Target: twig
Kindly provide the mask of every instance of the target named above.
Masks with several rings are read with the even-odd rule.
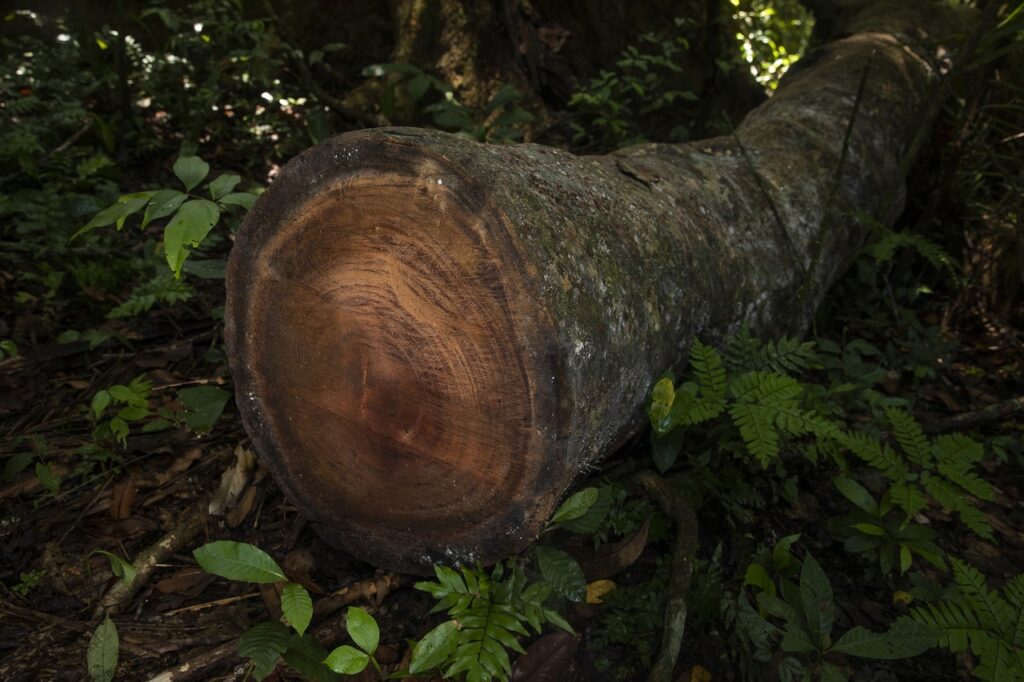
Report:
[[[403,577],[386,573],[376,575],[371,578],[349,585],[318,601],[314,606],[315,617],[319,618],[330,614],[346,605],[365,600],[378,603],[385,598],[389,592],[403,584]],[[198,679],[209,679],[208,671],[224,664],[230,658],[237,655],[237,640],[234,639],[223,643],[151,678],[148,682],[185,682]],[[312,631],[312,636],[322,643],[336,640],[341,634],[343,627],[343,619],[332,619]]]
[[[1005,419],[1024,411],[1024,395],[988,406],[975,411],[959,414],[945,420],[924,423],[922,427],[925,433],[930,435],[947,433],[969,429]]]
[[[133,563],[136,573],[131,581],[121,580],[114,584],[100,600],[94,611],[94,615],[98,617],[104,613],[116,613],[145,585],[156,566],[165,561],[172,555],[187,546],[200,531],[204,516],[198,509],[194,508],[187,512],[177,525],[153,545],[139,554]]]
[[[169,669],[151,678],[148,682],[183,682],[196,679],[210,679],[203,675],[208,671],[233,655],[237,654],[237,640],[232,639],[225,642],[192,658],[178,666]]]
[[[659,654],[647,678],[648,682],[671,682],[685,629],[687,614],[686,597],[692,580],[693,564],[697,548],[698,525],[694,510],[681,495],[674,491],[664,479],[650,471],[637,473],[637,479],[647,492],[658,504],[665,515],[676,522],[676,537],[673,544],[672,571],[666,596],[664,623]]]
[[[204,610],[211,607],[218,606],[224,606],[254,598],[261,597],[261,592],[252,592],[215,600],[183,607],[162,613],[161,617],[166,618],[184,613]]]
[[[46,156],[47,159],[55,155],[64,151],[80,139],[87,131],[91,129],[94,123],[93,117],[89,116],[84,121],[83,126],[60,145],[49,152]]]
[[[36,623],[45,623],[63,630],[85,634],[93,632],[98,623],[82,622],[68,619],[33,609],[25,608],[0,599],[0,613],[13,618]],[[122,636],[119,640],[119,648],[136,656],[148,658],[158,656],[159,652],[154,651],[144,646],[131,641],[126,637]],[[8,679],[6,676],[1,679]]]

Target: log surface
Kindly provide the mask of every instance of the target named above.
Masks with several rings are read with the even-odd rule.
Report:
[[[334,137],[291,160],[248,215],[229,260],[225,335],[242,417],[253,442],[285,491],[328,540],[377,565],[420,573],[436,562],[492,561],[522,548],[536,537],[575,476],[640,429],[650,385],[665,368],[681,367],[695,335],[713,342],[745,322],[763,334],[799,333],[806,327],[826,289],[845,269],[866,238],[866,226],[851,217],[855,210],[892,222],[912,140],[924,121],[937,75],[911,28],[925,25],[919,15],[877,10],[846,25],[873,28],[826,45],[784,80],[774,96],[745,119],[734,135],[681,145],[647,144],[587,158],[539,145],[489,146],[440,132],[399,128],[368,130]],[[843,142],[865,70],[867,74],[838,182]]]

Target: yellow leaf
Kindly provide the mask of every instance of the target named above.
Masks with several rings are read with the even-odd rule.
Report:
[[[591,604],[598,604],[602,603],[601,597],[616,589],[616,584],[612,580],[602,579],[590,583],[586,585],[586,603]]]
[[[711,673],[701,665],[695,665],[683,673],[679,679],[682,682],[711,682],[712,678]]]
[[[892,601],[894,605],[900,604],[905,605],[909,604],[913,601],[913,597],[910,593],[903,591],[897,591],[893,593]]]

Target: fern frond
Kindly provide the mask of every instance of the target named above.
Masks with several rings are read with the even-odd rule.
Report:
[[[727,339],[725,346],[725,358],[727,366],[734,371],[770,371],[782,374],[795,374],[820,365],[820,359],[816,351],[814,341],[803,342],[791,337],[784,337],[775,342],[763,343],[752,336],[748,328],[745,324],[736,334]]]
[[[992,501],[996,498],[990,485],[971,470],[974,464],[983,457],[984,451],[981,445],[972,439],[961,434],[953,434],[936,437],[934,450],[938,462],[937,471],[951,482],[959,486],[972,496],[983,500]]]
[[[784,337],[776,342],[770,342],[765,345],[762,355],[762,368],[781,373],[800,373],[821,364],[813,341],[800,342],[797,338]]]
[[[979,499],[989,501],[994,501],[995,495],[991,485],[986,481],[973,472],[967,472],[960,474],[948,472],[940,463],[938,471],[952,482],[958,485],[962,488],[969,494]]]
[[[861,432],[853,432],[849,433],[840,431],[837,439],[843,445],[866,463],[884,473],[893,482],[904,482],[909,477],[909,472],[904,462],[890,447],[871,435]]]
[[[715,348],[704,344],[695,339],[690,350],[689,360],[695,374],[699,386],[704,393],[711,395],[724,395],[726,390],[726,375],[721,356]]]
[[[706,345],[695,339],[691,348],[689,361],[695,375],[700,392],[700,397],[691,407],[687,416],[688,423],[697,423],[717,417],[725,408],[726,380],[726,372],[720,355],[713,347]]]
[[[992,527],[985,521],[983,513],[972,505],[962,493],[945,480],[937,476],[922,476],[922,482],[926,490],[941,506],[956,513],[963,524],[973,532],[986,539],[992,540]]]
[[[756,403],[777,409],[785,405],[791,406],[795,404],[795,399],[802,393],[802,387],[797,381],[786,375],[760,371],[754,371],[739,376],[732,382],[730,389],[737,402]]]
[[[773,424],[774,411],[762,405],[742,402],[738,402],[731,407],[729,412],[739,430],[748,450],[761,464],[763,468],[767,468],[771,460],[778,456],[779,450],[779,438]]]
[[[908,517],[913,517],[928,507],[928,500],[917,486],[904,483],[894,483],[890,488],[888,492],[891,500],[898,507],[903,510]]]
[[[954,580],[958,588],[965,598],[970,608],[978,615],[981,625],[991,631],[1001,634],[1007,633],[1010,629],[1012,618],[1012,612],[1011,607],[997,592],[988,590],[985,577],[974,567],[955,557],[951,557]]]
[[[960,467],[965,471],[984,457],[984,449],[981,444],[968,436],[958,433],[937,436],[935,442],[939,461]]]
[[[887,420],[891,426],[896,439],[909,461],[922,468],[928,468],[933,461],[932,449],[918,422],[905,411],[894,408],[888,408],[885,412]]]
[[[835,441],[840,434],[840,427],[815,411],[803,410],[798,407],[784,405],[777,409],[776,422],[781,429],[793,437],[808,434],[814,434],[820,441],[825,442]]]
[[[135,288],[131,293],[128,299],[114,308],[107,314],[107,318],[118,318],[131,317],[150,310],[157,302],[169,305],[190,299],[194,293],[193,288],[183,281],[175,279],[172,273],[162,273],[151,280]]]
[[[763,343],[751,334],[748,326],[745,322],[736,333],[727,337],[725,341],[723,351],[726,366],[731,372],[757,370],[758,368],[760,354],[763,348]]]
[[[1012,645],[1018,649],[1024,650],[1024,574],[1019,574],[1009,581],[1004,589],[1004,596],[1009,603],[1012,611],[1011,617],[1012,627],[1010,632]]]
[[[953,260],[947,252],[934,242],[921,235],[907,232],[896,232],[883,228],[885,231],[877,241],[867,248],[867,252],[873,256],[878,262],[886,262],[891,261],[897,248],[904,247],[912,248],[928,261],[936,269],[950,274],[955,280],[959,281],[960,277],[959,271]]]
[[[940,644],[957,653],[967,649],[972,640],[981,641],[990,637],[972,610],[958,603],[947,601],[934,603],[930,603],[911,609],[912,618],[918,622],[934,629],[940,634]]]

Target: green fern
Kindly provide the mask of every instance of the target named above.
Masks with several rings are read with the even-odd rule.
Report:
[[[926,260],[936,269],[947,272],[954,280],[959,281],[960,277],[959,271],[950,255],[936,243],[921,235],[905,232],[895,232],[873,220],[872,224],[876,230],[881,232],[880,238],[867,248],[867,252],[879,263],[891,261],[897,249],[903,247],[912,248]]]
[[[992,530],[982,514],[967,496],[972,495],[980,499],[991,501],[995,498],[990,486],[971,469],[983,456],[982,446],[965,435],[941,436],[932,441],[927,439],[918,423],[906,412],[896,409],[887,409],[886,416],[894,435],[907,459],[919,470],[918,477],[925,491],[939,504],[957,514],[963,524],[981,537],[992,539]],[[895,501],[911,516],[921,509],[916,506],[906,507],[893,495]],[[907,475],[901,479],[891,477],[894,483],[905,483]]]
[[[539,635],[544,623],[551,623],[572,633],[572,627],[556,612],[543,606],[552,589],[544,582],[527,585],[525,577],[516,567],[506,577],[504,566],[499,562],[491,574],[461,566],[459,571],[439,565],[434,566],[437,582],[420,581],[414,587],[430,594],[438,601],[430,613],[446,611],[458,628],[455,643],[446,659],[436,666],[443,669],[446,678],[464,674],[469,682],[496,680],[508,681],[512,669],[508,650],[525,653],[517,638],[529,634],[524,624],[530,624]]]
[[[108,312],[107,318],[119,318],[132,317],[149,310],[158,303],[169,305],[190,299],[194,293],[193,288],[183,281],[177,279],[169,272],[162,272],[151,280],[135,288],[130,294],[128,299]]]
[[[904,411],[894,408],[890,408],[885,411],[886,417],[893,430],[893,434],[908,460],[920,468],[927,469],[931,467],[933,461],[932,448],[916,420]]]
[[[869,434],[861,432],[846,432],[840,431],[838,438],[841,444],[869,465],[885,474],[890,480],[897,481],[906,480],[910,474],[902,458],[898,456],[892,448]]]
[[[814,405],[803,384],[785,373],[766,370],[742,370],[744,362],[735,358],[743,356],[747,361],[768,349],[798,349],[802,346],[791,340],[780,341],[776,346],[762,345],[743,331],[725,344],[736,355],[726,364],[717,350],[695,340],[689,358],[695,379],[675,386],[668,376],[655,385],[649,412],[659,446],[654,459],[662,471],[672,466],[683,439],[667,435],[679,426],[689,426],[712,420],[727,411],[747,451],[766,469],[779,456],[783,437],[794,439],[812,437],[813,444],[801,449],[813,460],[822,449],[835,461],[840,457],[834,446],[841,446],[886,476],[890,480],[889,497],[910,518],[925,510],[932,500],[955,514],[965,526],[983,538],[992,539],[992,529],[971,498],[990,501],[995,499],[991,488],[973,469],[985,453],[981,445],[961,433],[929,439],[915,419],[905,411],[889,408],[884,414],[896,447],[869,432],[851,431],[807,405]]]
[[[695,424],[715,418],[725,409],[726,381],[726,373],[721,357],[713,347],[702,344],[699,340],[694,340],[690,353],[690,363],[696,377],[699,394],[684,416],[685,421],[680,423]]]
[[[1024,681],[1024,574],[1018,575],[1007,584],[1002,594],[988,589],[984,576],[976,569],[963,561],[953,558],[952,563],[958,598],[924,605],[911,610],[914,620],[937,631],[940,636],[940,643],[955,653],[969,650],[980,660],[973,672],[978,679],[1002,682]]]
[[[802,342],[792,337],[784,337],[776,341],[763,342],[752,335],[748,327],[744,324],[737,333],[726,340],[723,353],[726,365],[730,371],[769,371],[780,374],[797,374],[821,365],[820,359],[815,347],[815,343],[810,341]]]

